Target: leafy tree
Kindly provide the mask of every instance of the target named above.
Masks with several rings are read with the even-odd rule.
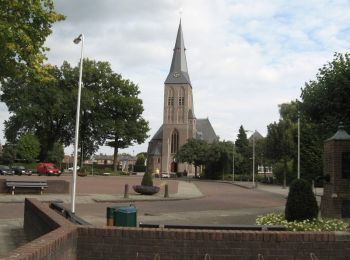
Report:
[[[52,150],[49,151],[47,156],[47,160],[50,162],[54,162],[56,164],[60,164],[62,161],[64,157],[64,149],[62,145],[60,143],[56,142],[55,142],[53,146]]]
[[[291,221],[297,220],[300,221],[308,219],[312,219],[317,218],[318,214],[318,207],[316,199],[311,187],[310,183],[303,179],[295,179],[291,184],[289,193],[287,199],[285,210],[285,214],[286,220]]]
[[[233,153],[232,146],[233,146],[232,142],[222,141],[220,142],[216,142],[210,145],[209,148],[207,157],[207,161],[205,171],[206,177],[213,179],[218,179],[221,175],[223,178],[225,171],[227,171],[231,168],[232,162],[232,151]]]
[[[54,11],[53,0],[34,0],[30,1],[14,0],[10,1],[1,1],[0,4],[0,66],[0,82],[2,83],[6,78],[15,77],[21,74],[29,73],[33,76],[41,72],[43,60],[46,58],[44,52],[48,50],[43,45],[47,37],[52,32],[51,28],[53,23],[64,19],[64,16]]]
[[[107,145],[114,148],[114,170],[117,170],[117,158],[119,149],[126,148],[136,143],[141,144],[148,137],[147,133],[149,130],[148,122],[142,117],[143,109],[142,100],[138,98],[140,92],[137,86],[132,82],[128,80],[122,79],[121,75],[114,73],[112,73],[104,89],[102,85],[101,97],[102,109],[104,115],[102,124],[103,128],[103,135],[106,140]]]
[[[24,134],[19,140],[17,144],[17,153],[19,157],[20,158],[26,160],[30,163],[35,161],[39,155],[40,151],[40,144],[38,139],[35,135],[31,134]]]
[[[268,127],[268,131],[266,139],[266,156],[272,160],[276,162],[281,161],[283,162],[283,186],[286,187],[287,176],[288,166],[288,161],[290,161],[295,148],[295,145],[293,141],[293,133],[291,130],[291,122],[288,120],[281,120],[277,123],[270,124]]]
[[[335,53],[333,61],[332,61],[320,68],[315,80],[312,80],[306,83],[301,95],[302,101],[301,107],[302,111],[305,116],[307,121],[313,123],[317,128],[320,139],[325,140],[335,133],[340,122],[342,121],[348,130],[350,127],[350,57],[348,53],[343,54]]]
[[[139,172],[144,172],[146,168],[145,164],[146,156],[145,158],[145,153],[139,153],[137,156],[136,163],[135,161],[134,171]]]
[[[236,161],[235,159],[235,164],[236,172],[242,174],[246,174],[249,172],[250,164],[249,159],[251,156],[251,151],[249,147],[249,142],[247,138],[246,132],[241,124],[237,138],[235,144],[235,151],[236,151],[238,155]]]
[[[28,132],[34,133],[38,138],[41,146],[40,157],[42,161],[46,160],[48,152],[52,150],[55,142],[59,142],[68,146],[72,141],[75,110],[74,107],[75,100],[73,96],[74,92],[70,83],[65,80],[65,76],[58,67],[47,66],[46,68],[51,77],[47,79],[28,77],[18,77],[9,79],[1,85],[2,92],[0,100],[6,104],[11,115],[9,119],[5,121],[5,138],[12,143],[16,143],[19,137]]]
[[[186,162],[195,166],[195,176],[197,179],[197,167],[198,167],[205,164],[207,159],[208,145],[206,141],[198,139],[189,139],[187,143],[180,147],[178,151],[175,156],[176,160],[180,162]]]
[[[10,144],[6,144],[3,149],[2,158],[1,158],[3,163],[5,164],[12,165],[14,161],[16,158],[16,150],[15,145]]]

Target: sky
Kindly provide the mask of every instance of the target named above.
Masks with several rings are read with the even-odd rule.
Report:
[[[181,0],[54,0],[56,10],[66,16],[65,21],[54,24],[52,34],[44,44],[51,49],[47,54],[49,64],[61,65],[65,59],[73,65],[77,65],[80,57],[80,46],[73,43],[73,39],[81,33],[85,34],[84,55],[90,59],[110,62],[113,70],[138,85],[145,110],[143,116],[150,124],[149,138],[141,145],[136,145],[120,151],[136,154],[147,150],[148,142],[162,124],[164,82],[169,72],[179,21],[181,15],[182,26],[186,49],[187,64],[193,89],[194,103],[194,111],[197,118],[208,118],[221,140],[235,140],[241,125],[246,129],[258,131],[265,136],[269,124],[279,120],[278,105],[299,98],[305,82],[315,79],[318,69],[331,60],[335,52],[347,52],[350,46],[350,2],[346,0],[275,0],[193,0],[189,1]],[[8,118],[5,104],[0,105],[0,122]],[[107,147],[101,147],[99,153],[113,154],[113,150]],[[72,147],[68,147],[65,152],[72,153]]]

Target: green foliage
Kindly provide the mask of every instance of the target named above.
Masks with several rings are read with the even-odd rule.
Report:
[[[137,156],[137,157],[134,167],[134,172],[145,172],[146,168],[145,163],[146,158],[145,155],[147,153],[139,153]]]
[[[62,145],[57,142],[55,142],[53,146],[52,150],[50,150],[47,154],[46,162],[47,161],[52,162],[56,164],[60,164],[62,161],[64,157],[64,149]]]
[[[25,160],[29,162],[30,163],[35,161],[39,155],[40,151],[40,144],[38,139],[35,135],[31,134],[24,134],[19,140],[17,144],[17,153],[19,157],[20,158]]]
[[[1,156],[2,163],[9,165],[12,165],[14,161],[16,158],[16,149],[14,145],[10,145],[8,144],[4,146],[3,150],[2,157]]]
[[[207,158],[205,170],[205,177],[211,179],[216,179],[223,178],[224,172],[228,172],[229,169],[231,169],[232,161],[233,144],[232,142],[222,141],[218,141],[220,142],[215,142],[209,146],[209,148],[207,154]]]
[[[300,179],[295,179],[291,184],[286,204],[285,211],[286,221],[293,221],[297,220],[300,221],[304,220],[309,219],[309,220],[317,218],[318,214],[318,207],[316,199],[311,186],[306,180]]]
[[[295,170],[294,172],[293,165],[293,160],[291,160],[287,161],[287,168],[285,169],[284,161],[281,160],[273,164],[273,173],[275,177],[276,183],[281,184],[283,184],[284,180],[284,174],[286,170],[286,184],[288,184],[292,181],[297,177],[297,174]]]
[[[320,138],[323,140],[333,135],[336,131],[340,121],[344,122],[346,128],[350,128],[350,105],[349,101],[350,97],[350,57],[348,53],[343,54],[335,53],[333,61],[332,61],[320,68],[316,77],[317,78],[306,83],[301,95],[302,101],[301,107],[302,111],[311,123],[314,123],[318,130]]]
[[[41,64],[46,59],[44,52],[48,49],[43,46],[46,39],[52,32],[51,28],[53,23],[64,19],[64,16],[55,12],[52,0],[38,0],[30,1],[13,0],[9,1],[0,1],[0,15],[1,19],[0,28],[0,82],[2,83],[8,78],[26,74],[36,75],[42,72]]]
[[[153,183],[152,174],[148,172],[144,172],[146,173],[144,174],[141,182],[141,185],[146,186],[153,186]]]
[[[195,175],[197,178],[197,167],[205,164],[207,160],[208,144],[206,141],[198,139],[189,139],[187,143],[182,146],[176,154],[175,157],[177,161],[182,162],[186,162],[195,166]]]
[[[257,225],[280,225],[286,227],[290,231],[316,231],[321,232],[321,231],[325,232],[330,231],[347,231],[349,224],[344,222],[340,219],[320,219],[322,218],[317,219],[298,221],[287,221],[284,215],[279,213],[271,213],[266,215],[257,217],[256,222]]]
[[[235,150],[237,154],[237,156],[235,156],[235,172],[241,174],[247,174],[249,171],[250,173],[251,165],[249,158],[253,157],[252,156],[252,151],[249,147],[249,142],[247,138],[246,132],[242,125],[241,125],[239,129],[239,134],[238,132],[237,138],[235,142]]]

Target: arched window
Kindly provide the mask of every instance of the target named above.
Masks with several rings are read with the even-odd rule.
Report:
[[[168,90],[168,106],[174,106],[174,92],[173,88],[170,87]]]
[[[174,154],[178,151],[179,143],[179,135],[177,130],[175,129],[172,134],[171,137],[171,149],[170,149],[172,154]]]

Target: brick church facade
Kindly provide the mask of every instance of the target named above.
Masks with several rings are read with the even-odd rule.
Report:
[[[153,137],[149,143],[148,150],[148,170],[151,172],[182,172],[186,170],[189,174],[194,173],[194,168],[186,163],[177,163],[174,157],[179,148],[187,142],[187,140],[193,138],[207,140],[210,144],[218,139],[212,126],[208,118],[204,119],[197,119],[194,113],[193,95],[192,86],[188,72],[182,28],[180,20],[170,70],[164,84],[163,124]]]

